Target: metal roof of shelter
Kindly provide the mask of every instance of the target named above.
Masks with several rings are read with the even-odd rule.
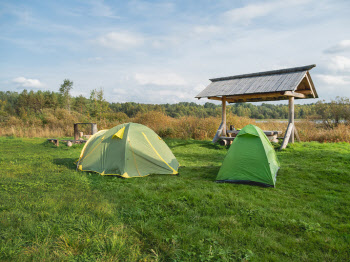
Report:
[[[310,65],[306,66],[298,67],[248,74],[210,79],[211,83],[201,92],[195,98],[205,98],[217,100],[222,100],[222,97],[225,97],[227,102],[231,103],[240,102],[254,102],[263,101],[288,100],[290,96],[297,98],[317,98],[318,96],[311,78],[309,71],[317,65]]]

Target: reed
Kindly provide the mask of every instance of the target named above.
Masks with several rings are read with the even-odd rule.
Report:
[[[46,110],[43,115],[42,119],[32,118],[24,120],[16,117],[10,117],[8,121],[0,126],[0,136],[29,137],[42,137],[49,138],[56,137],[73,136],[73,122],[97,122],[98,129],[108,129],[119,124],[129,122],[139,123],[147,126],[152,129],[162,137],[167,138],[194,139],[199,140],[209,140],[213,138],[221,122],[221,117],[214,117],[202,118],[191,116],[187,116],[179,118],[173,118],[158,111],[152,111],[145,113],[138,113],[134,118],[129,118],[125,115],[114,118],[104,118],[100,120],[92,120],[87,116],[83,116],[76,114],[71,114],[67,111],[62,109],[55,112],[52,110]],[[328,128],[323,125],[311,120],[304,120],[295,122],[301,141],[335,142],[350,142],[350,131],[348,125],[344,124],[340,124],[336,127],[332,128]],[[242,117],[229,113],[227,116],[227,126],[233,125],[237,129],[243,128],[246,124],[254,124],[264,130],[271,130],[282,131],[282,137],[287,127],[287,123],[276,120],[271,120],[263,122],[257,122],[253,119]],[[89,128],[82,127],[84,133],[89,133]]]

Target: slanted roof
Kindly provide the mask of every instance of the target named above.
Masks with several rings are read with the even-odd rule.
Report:
[[[225,77],[210,79],[212,83],[196,96],[198,99],[206,97],[209,99],[221,100],[224,95],[228,102],[253,102],[262,101],[287,100],[290,96],[294,96],[296,98],[317,98],[318,96],[311,78],[309,71],[317,65],[309,65],[306,66],[277,70],[247,74]]]

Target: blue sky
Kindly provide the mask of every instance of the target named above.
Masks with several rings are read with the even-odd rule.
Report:
[[[329,100],[339,96],[350,96],[350,1],[319,0],[249,1],[198,1],[104,1],[100,0],[86,1],[7,1],[1,0],[0,8],[0,91],[10,90],[20,92],[25,89],[58,91],[60,85],[66,77],[74,82],[73,95],[89,96],[90,90],[102,87],[109,102],[174,103],[182,101],[198,102],[194,97],[209,84],[209,78],[314,64],[318,65],[310,72],[321,99]],[[309,103],[316,100],[304,100]]]

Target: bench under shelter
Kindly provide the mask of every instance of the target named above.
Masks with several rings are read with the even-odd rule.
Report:
[[[239,132],[236,130],[227,129],[226,118],[226,103],[257,102],[273,101],[282,100],[289,100],[289,105],[288,124],[282,144],[281,149],[285,148],[289,142],[294,143],[294,136],[299,140],[298,132],[294,124],[294,99],[319,98],[309,72],[316,64],[304,66],[277,70],[253,73],[210,79],[211,83],[195,97],[199,99],[204,98],[214,100],[218,100],[222,102],[222,121],[214,138],[213,143],[220,141],[224,144],[231,142]],[[276,138],[280,131],[264,131],[268,137]]]

